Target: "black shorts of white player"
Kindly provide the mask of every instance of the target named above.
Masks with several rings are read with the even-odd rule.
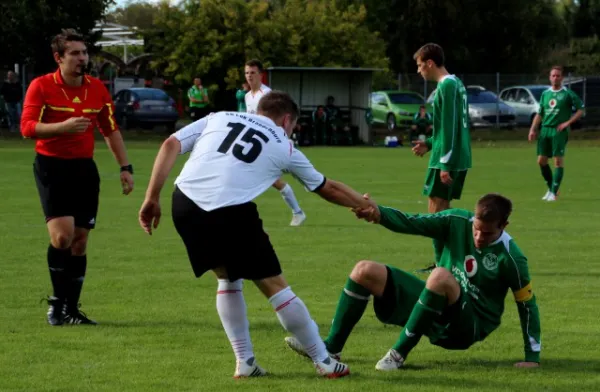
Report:
[[[303,153],[297,150],[286,136],[291,133],[298,117],[298,107],[288,94],[275,91],[262,98],[257,114],[222,112],[210,115],[180,130],[166,140],[159,151],[139,218],[141,225],[149,235],[157,226],[160,215],[159,194],[179,154],[191,153],[175,183],[172,210],[173,222],[185,245],[195,275],[199,277],[209,270],[213,271],[218,279],[217,296],[217,310],[236,357],[237,364],[234,377],[261,376],[267,374],[257,363],[251,342],[244,298],[242,292],[243,280],[252,280],[271,303],[282,326],[296,337],[306,349],[320,375],[335,379],[349,374],[349,367],[330,357],[319,335],[317,324],[312,319],[305,305],[293,292],[282,275],[278,258],[264,230],[256,206],[252,200],[267,190],[284,171],[290,172],[310,190],[332,203],[353,208],[368,208],[374,205],[373,201],[364,199],[361,194],[341,183],[326,178],[315,169]]]

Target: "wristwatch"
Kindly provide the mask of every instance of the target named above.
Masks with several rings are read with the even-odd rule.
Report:
[[[131,164],[125,166],[123,166],[120,168],[120,172],[128,171],[129,172],[132,174],[133,174],[133,168]]]

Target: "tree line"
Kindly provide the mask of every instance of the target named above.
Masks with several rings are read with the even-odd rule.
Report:
[[[188,83],[194,75],[200,75],[224,88],[232,88],[241,82],[245,59],[257,57],[268,65],[287,66],[321,66],[372,67],[386,69],[382,77],[394,78],[398,74],[416,72],[412,54],[425,42],[437,42],[445,48],[449,69],[462,73],[536,73],[544,71],[550,63],[561,63],[574,73],[600,73],[600,41],[600,0],[387,0],[182,0],[171,6],[168,1],[156,4],[133,2],[115,9],[113,0],[88,0],[74,3],[66,0],[2,0],[0,7],[0,35],[1,65],[10,66],[14,63],[27,63],[39,73],[51,70],[54,65],[49,49],[50,38],[64,27],[73,27],[84,33],[92,44],[98,40],[100,34],[91,32],[96,22],[102,20],[138,27],[146,42],[145,51],[155,54],[152,67],[177,82]]]

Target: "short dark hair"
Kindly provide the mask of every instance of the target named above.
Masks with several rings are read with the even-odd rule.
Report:
[[[512,202],[508,198],[496,193],[489,193],[479,199],[476,206],[475,217],[482,221],[490,223],[496,223],[501,226],[507,223],[509,217],[512,212]]]
[[[552,72],[552,70],[556,70],[560,71],[561,75],[564,75],[564,67],[559,65],[555,65],[551,68],[550,72]]]
[[[264,115],[273,119],[277,119],[287,114],[291,115],[293,120],[296,120],[299,116],[299,108],[297,104],[288,93],[276,90],[272,90],[266,94],[260,99],[257,111],[260,114]]]
[[[424,62],[428,60],[432,60],[436,65],[436,66],[440,67],[445,65],[445,59],[444,52],[441,46],[437,44],[433,43],[427,43],[417,50],[412,58],[415,60],[422,59],[420,60]]]
[[[52,40],[51,45],[52,53],[58,53],[60,57],[63,57],[65,52],[67,43],[70,42],[81,42],[85,43],[85,40],[82,34],[73,29],[62,29],[60,34],[57,34]]]
[[[244,64],[247,66],[252,67],[256,67],[261,74],[264,70],[263,65],[259,60],[255,59],[251,59]]]

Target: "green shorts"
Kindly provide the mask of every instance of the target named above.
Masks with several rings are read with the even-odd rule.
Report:
[[[542,127],[537,144],[537,156],[554,157],[564,157],[568,139],[568,130],[566,129],[561,132],[557,132],[555,127]]]
[[[426,334],[432,344],[451,350],[465,350],[475,343],[485,338],[480,317],[476,314],[469,295],[461,289],[461,295],[458,301],[445,310],[434,323],[432,327]],[[374,310],[378,319],[385,324],[404,326],[407,322],[413,309],[425,287],[425,282],[413,275],[399,269],[390,266],[386,266],[388,273],[386,285],[383,296],[374,298]]]
[[[435,197],[450,201],[451,200],[458,200],[460,199],[467,174],[467,170],[461,171],[450,171],[450,175],[453,180],[453,184],[449,186],[442,183],[440,177],[440,169],[429,168],[427,172],[426,178],[422,194],[431,198]]]

